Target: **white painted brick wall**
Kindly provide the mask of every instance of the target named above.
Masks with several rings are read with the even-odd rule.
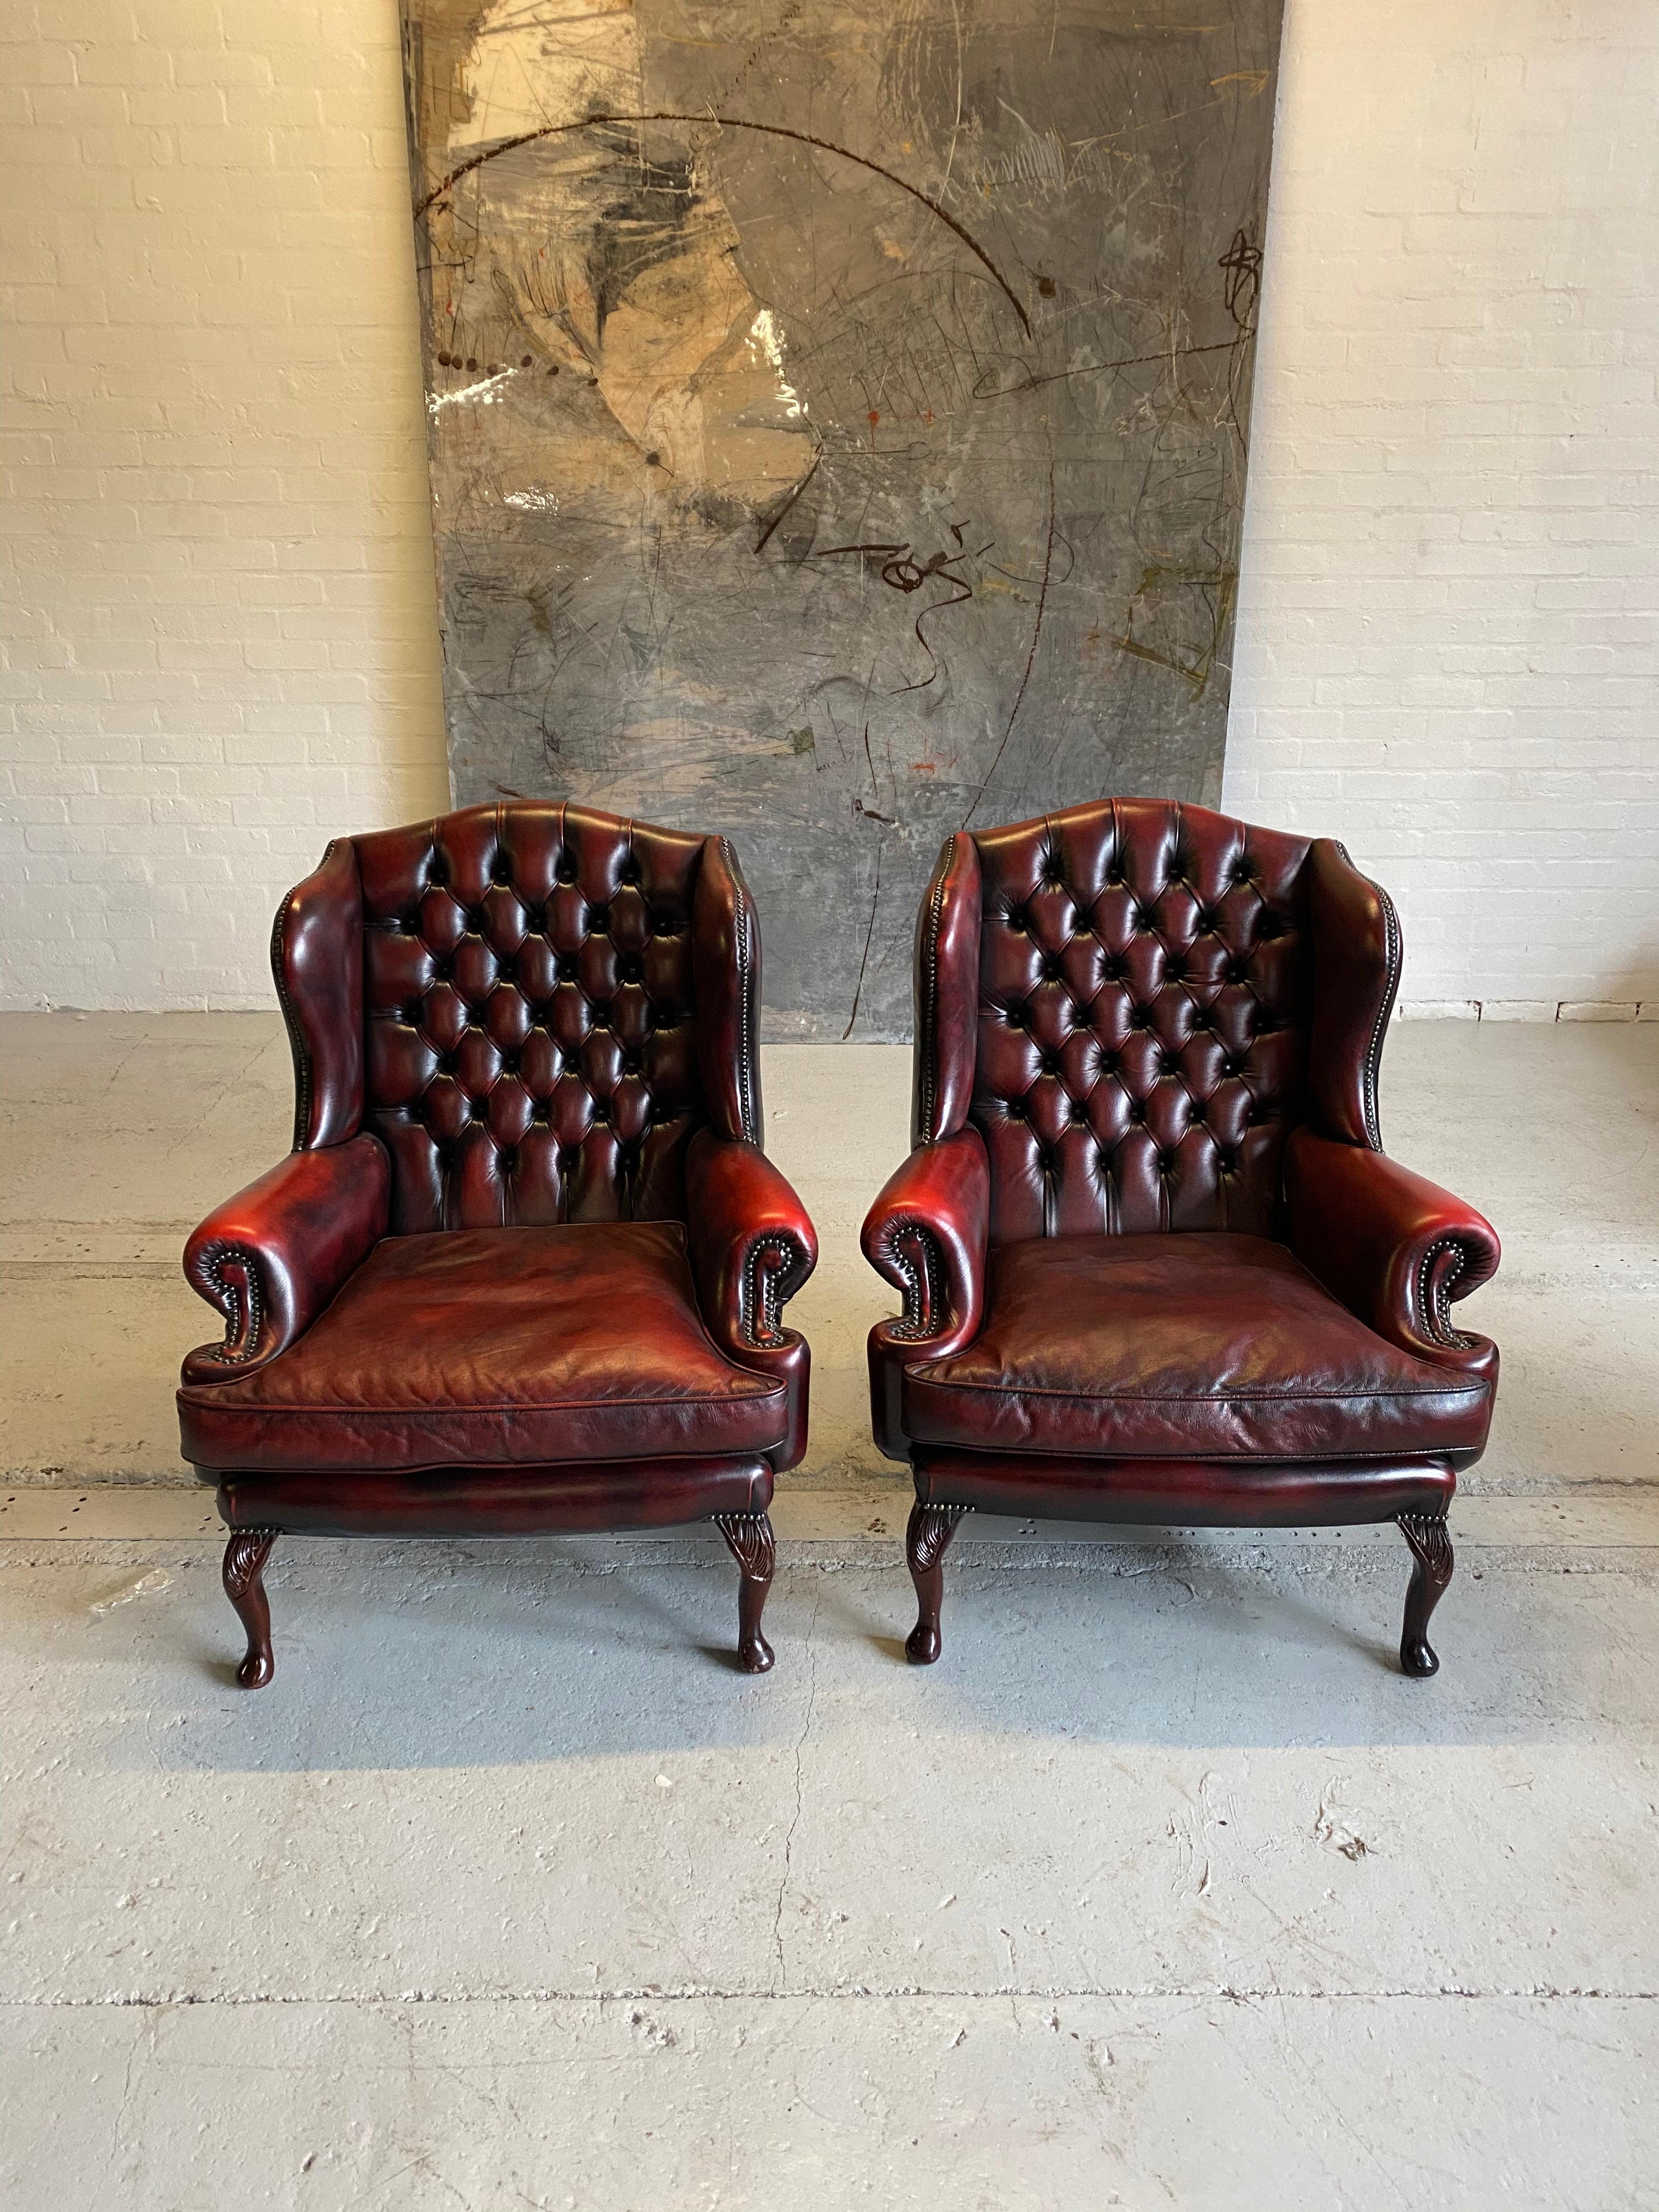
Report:
[[[43,0],[8,10],[0,44],[0,171],[9,181],[0,235],[0,626],[1,928],[5,1004],[158,1007],[269,1005],[269,917],[283,889],[314,861],[331,830],[405,818],[447,803],[395,0]]]
[[[268,1004],[265,939],[273,903],[335,829],[404,819],[445,803],[442,736],[394,0],[39,0],[0,29],[0,155],[10,195],[0,235],[0,1000],[11,1005],[185,1006]],[[1340,834],[1401,899],[1413,1005],[1535,1016],[1659,1000],[1659,491],[1654,448],[1659,301],[1656,146],[1659,4],[1469,4],[1469,0],[1291,0],[1286,31],[1226,802],[1255,818]]]
[[[1659,1012],[1659,6],[1652,0],[1290,0],[1275,149],[1225,793],[1228,807],[1266,823],[1339,835],[1399,898],[1408,951],[1403,995],[1409,1009],[1552,1018],[1561,1002],[1610,1013]]]

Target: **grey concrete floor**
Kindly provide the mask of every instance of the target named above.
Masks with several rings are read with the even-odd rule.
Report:
[[[1442,1674],[1407,1683],[1392,1663],[1407,1561],[1389,1531],[1095,1538],[1032,1523],[964,1532],[951,1553],[945,1659],[930,1673],[905,1668],[904,1484],[864,1433],[862,1331],[890,1303],[856,1253],[857,1222],[903,1146],[908,1054],[882,1048],[771,1048],[768,1138],[820,1225],[820,1273],[791,1311],[815,1343],[813,1450],[781,1488],[772,1676],[735,1673],[731,1565],[701,1534],[495,1546],[288,1543],[271,1570],[277,1681],[240,1694],[210,1502],[176,1462],[170,1394],[179,1354],[213,1322],[177,1277],[178,1246],[197,1215],[286,1149],[289,1075],[278,1025],[258,1017],[3,1019],[0,1498],[0,2204],[184,2212],[258,2206],[954,2207],[1658,2207],[1659,1478],[1651,1417],[1659,1401],[1659,1028],[1401,1027],[1389,1042],[1383,1117],[1391,1151],[1480,1204],[1505,1237],[1504,1274],[1462,1310],[1504,1347],[1498,1431],[1453,1514],[1460,1571],[1435,1623]]]

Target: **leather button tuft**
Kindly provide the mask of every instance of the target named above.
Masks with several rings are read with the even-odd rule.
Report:
[[[608,906],[599,906],[588,908],[586,919],[588,930],[592,933],[602,934],[608,933],[611,924],[611,913]]]
[[[1176,1164],[1174,1154],[1165,1152],[1159,1155],[1158,1163],[1158,1171],[1161,1176],[1167,1176],[1173,1173]]]
[[[500,1170],[505,1175],[511,1176],[516,1171],[518,1162],[516,1151],[509,1147],[501,1151],[498,1157]]]

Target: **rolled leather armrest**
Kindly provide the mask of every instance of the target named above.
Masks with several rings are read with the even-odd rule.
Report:
[[[1384,1339],[1415,1356],[1475,1373],[1496,1375],[1498,1352],[1489,1340],[1455,1328],[1449,1305],[1492,1278],[1499,1263],[1500,1243],[1492,1226],[1471,1207],[1377,1151],[1318,1136],[1304,1126],[1292,1132],[1285,1152],[1285,1190],[1291,1250],[1342,1304]]]
[[[969,1125],[942,1141],[920,1146],[909,1154],[878,1196],[863,1224],[860,1244],[870,1264],[904,1295],[902,1315],[876,1325],[870,1340],[872,1357],[890,1346],[911,1358],[944,1357],[973,1341],[982,1324],[990,1196],[988,1161],[980,1132]]]
[[[189,1238],[184,1257],[184,1273],[193,1289],[226,1317],[225,1340],[192,1350],[182,1364],[181,1380],[185,1384],[229,1383],[269,1364],[302,1334],[387,1230],[391,1173],[386,1154],[376,1138],[361,1133],[339,1145],[292,1153],[208,1216]]]
[[[702,1319],[715,1343],[736,1364],[785,1381],[789,1387],[789,1437],[771,1459],[778,1472],[797,1464],[805,1449],[810,1358],[806,1340],[781,1322],[782,1306],[807,1282],[817,1263],[817,1244],[812,1224],[787,1178],[756,1146],[726,1139],[707,1127],[692,1140],[687,1160],[687,1234]]]

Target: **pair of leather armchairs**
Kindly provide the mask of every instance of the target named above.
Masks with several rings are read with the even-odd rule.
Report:
[[[183,1455],[219,1487],[228,1592],[248,1632],[245,1686],[273,1674],[263,1569],[276,1534],[514,1534],[715,1522],[739,1565],[739,1661],[764,1672],[774,1479],[805,1453],[810,1353],[781,1313],[817,1261],[812,1224],[764,1150],[757,1043],[761,950],[753,904],[730,845],[567,805],[510,804],[337,842],[277,913],[271,956],[297,1073],[294,1152],[201,1224],[185,1249],[187,1279],[225,1316],[225,1338],[186,1357],[179,1397]],[[1495,1271],[1498,1239],[1482,1218],[1381,1152],[1376,1071],[1401,961],[1394,908],[1342,851],[1166,802],[1117,799],[946,842],[918,921],[913,1148],[864,1224],[864,1251],[904,1301],[869,1340],[875,1441],[915,1474],[907,1553],[920,1604],[909,1656],[938,1657],[943,1553],[968,1510],[1108,1521],[1248,1525],[1398,1521],[1415,1557],[1401,1649],[1407,1673],[1434,1671],[1426,1623],[1453,1570],[1445,1517],[1457,1475],[1484,1448],[1497,1381],[1496,1347],[1453,1328],[1449,1307]]]

